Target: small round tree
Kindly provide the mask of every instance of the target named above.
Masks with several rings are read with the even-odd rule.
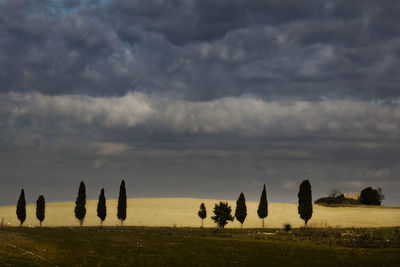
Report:
[[[305,222],[306,227],[307,226],[307,222],[311,219],[313,211],[312,202],[312,196],[311,185],[309,181],[308,180],[304,180],[300,185],[299,189],[298,198],[298,204],[299,202],[298,209],[298,215],[299,213],[301,220],[302,218]]]
[[[384,198],[381,188],[376,189],[372,189],[372,187],[368,187],[364,189],[361,192],[359,199],[362,204],[367,205],[381,205],[381,202]]]
[[[41,195],[40,195],[37,200],[36,203],[36,216],[40,223],[40,228],[42,225],[43,220],[44,222],[45,216],[45,200],[43,196]]]
[[[85,185],[83,181],[81,181],[78,193],[78,196],[75,202],[76,206],[75,207],[75,217],[79,220],[80,226],[82,226],[86,213],[86,206],[85,208],[86,202],[86,192]]]
[[[125,184],[124,180],[122,180],[120,187],[119,197],[118,202],[118,207],[117,216],[118,218],[121,222],[121,227],[123,224],[123,222],[126,218],[127,200]]]
[[[21,228],[23,224],[26,219],[26,203],[24,189],[22,189],[20,195],[17,205],[17,207],[16,211],[17,217],[20,222],[20,224]]]
[[[198,215],[201,219],[201,228],[203,228],[203,220],[207,217],[207,213],[206,208],[204,204],[205,203],[201,203],[200,208],[198,212]]]
[[[219,227],[224,228],[224,227],[228,222],[229,221],[233,222],[234,219],[231,214],[232,209],[231,208],[228,204],[227,202],[220,202],[219,204],[215,204],[214,210],[213,211],[215,215],[211,217],[214,221]]]
[[[101,193],[99,197],[97,209],[97,216],[100,218],[101,222],[101,226],[102,226],[105,219],[107,215],[106,206],[106,201],[104,189],[103,187],[101,190]]]
[[[235,214],[236,219],[241,223],[241,228],[247,216],[247,209],[245,199],[243,192],[242,192],[239,197],[236,203],[236,207]]]
[[[266,190],[265,184],[264,184],[262,192],[260,199],[259,205],[257,211],[258,216],[262,219],[262,226],[264,229],[264,220],[268,215],[268,203],[267,199]]]

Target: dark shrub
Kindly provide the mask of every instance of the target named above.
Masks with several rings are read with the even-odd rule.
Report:
[[[284,228],[286,232],[287,232],[291,231],[292,227],[291,228],[291,224],[284,224]]]

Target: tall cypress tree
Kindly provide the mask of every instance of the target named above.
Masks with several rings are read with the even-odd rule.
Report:
[[[298,204],[299,202],[298,208],[298,212],[300,216],[300,218],[304,220],[305,222],[306,227],[308,222],[310,218],[311,219],[313,211],[312,204],[312,196],[311,185],[309,181],[308,180],[304,180],[300,185],[299,189],[298,198]]]
[[[126,218],[127,200],[125,184],[124,180],[122,180],[120,187],[119,197],[118,202],[118,211],[117,216],[118,218],[121,222],[121,227],[123,224],[123,222]]]
[[[97,215],[101,220],[101,226],[103,225],[103,221],[105,220],[107,214],[106,207],[106,200],[104,190],[104,188],[102,188],[101,191],[101,193],[99,197],[97,209]]]
[[[264,184],[262,193],[261,195],[259,204],[257,212],[258,216],[262,219],[262,226],[264,229],[264,217],[265,219],[268,215],[268,203],[267,199],[266,190],[265,184]]]
[[[85,209],[86,201],[86,192],[85,185],[83,181],[81,181],[78,193],[78,196],[75,203],[76,204],[75,209],[75,216],[79,221],[81,227],[83,224],[83,223],[86,213],[86,207]]]
[[[43,196],[41,195],[40,195],[37,200],[36,203],[36,216],[40,223],[40,228],[42,225],[43,220],[44,222],[45,216],[45,200]]]
[[[16,213],[18,218],[20,222],[20,223],[21,228],[23,224],[26,219],[26,205],[24,189],[22,189],[20,195],[17,205]]]
[[[247,209],[245,199],[243,192],[242,191],[236,203],[236,207],[235,214],[236,219],[241,223],[241,228],[247,216]]]
[[[202,221],[201,228],[203,228],[203,220],[207,217],[207,213],[204,203],[201,203],[200,208],[198,212],[198,216],[200,217]]]

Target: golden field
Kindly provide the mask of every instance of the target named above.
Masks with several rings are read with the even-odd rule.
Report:
[[[221,200],[185,198],[134,198],[128,200],[127,218],[123,225],[137,226],[199,227],[202,220],[196,215],[200,205],[204,201],[207,211],[207,217],[204,221],[204,227],[215,227],[216,225],[211,219],[213,206]],[[313,217],[309,222],[309,226],[314,227],[385,227],[400,226],[400,209],[384,207],[327,207],[314,205]],[[289,223],[294,227],[299,227],[304,225],[297,212],[297,205],[291,204],[269,202],[269,214],[265,221],[265,227],[272,228],[281,228],[285,223]],[[79,224],[74,215],[75,202],[61,202],[57,203],[46,203],[46,218],[42,226],[78,226]],[[251,202],[246,202],[248,215],[243,226],[250,228],[261,227],[261,220],[257,215],[258,202]],[[93,226],[101,224],[97,215],[97,200],[89,200],[86,205],[87,211],[84,226]],[[17,226],[19,222],[16,216],[16,206],[5,206],[0,208],[0,220],[4,217],[4,225]],[[104,222],[104,226],[114,226],[120,223],[117,217],[117,200],[107,200],[107,217]],[[23,226],[34,227],[40,225],[35,215],[35,204],[27,204],[27,218]],[[226,227],[240,228],[240,224],[236,219],[233,223],[229,222]],[[231,205],[233,216],[236,205],[236,201],[226,201]]]

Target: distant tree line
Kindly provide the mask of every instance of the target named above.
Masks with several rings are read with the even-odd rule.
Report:
[[[368,187],[363,189],[360,194],[358,198],[352,198],[348,197],[339,190],[335,188],[331,190],[327,197],[320,198],[315,201],[315,204],[330,205],[381,205],[382,200],[384,200],[384,196],[383,192],[381,188],[373,189],[372,187]]]

